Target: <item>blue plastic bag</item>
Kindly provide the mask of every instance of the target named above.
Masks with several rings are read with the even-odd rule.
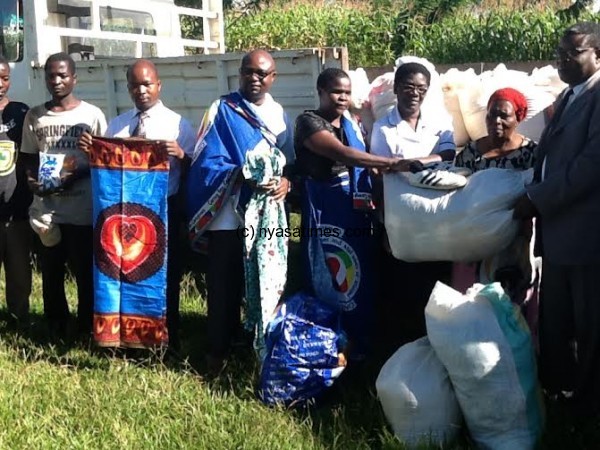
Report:
[[[326,388],[331,386],[337,377],[342,373],[344,366],[339,365],[339,354],[346,344],[346,338],[339,328],[339,312],[315,298],[303,293],[298,293],[286,300],[268,326],[265,339],[267,352],[262,369],[259,390],[260,400],[269,405],[278,404],[288,406],[302,404],[320,395]]]

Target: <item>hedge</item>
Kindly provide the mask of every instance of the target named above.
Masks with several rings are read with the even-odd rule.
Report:
[[[435,63],[456,63],[497,61],[523,61],[552,59],[561,31],[576,19],[549,9],[529,8],[522,10],[501,9],[487,12],[478,12],[475,8],[463,9],[431,24],[427,24],[418,17],[410,17],[408,11],[385,7],[374,7],[351,8],[332,4],[325,6],[314,4],[303,4],[290,9],[280,5],[234,19],[231,11],[226,19],[226,47],[228,51],[244,51],[255,48],[281,49],[318,46],[348,46],[351,67],[370,67],[391,64],[398,55],[409,54],[425,57]],[[584,12],[576,20],[598,20],[598,16]]]

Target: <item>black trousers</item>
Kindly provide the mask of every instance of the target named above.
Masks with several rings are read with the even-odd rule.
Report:
[[[217,358],[225,357],[229,351],[233,339],[240,327],[240,310],[244,289],[243,246],[243,236],[236,230],[225,230],[221,231],[208,231],[208,264],[206,276],[207,288],[208,323],[207,327],[209,354]]]
[[[40,246],[40,260],[42,271],[42,276],[44,311],[46,318],[64,332],[69,316],[69,311],[65,291],[65,279],[67,263],[75,278],[77,289],[78,304],[77,309],[77,319],[78,331],[82,333],[92,332],[93,302],[93,285],[92,264],[93,252],[92,247],[93,239],[92,225],[86,226],[66,224],[60,224],[61,240],[55,247]]]
[[[168,197],[168,223],[167,278],[166,307],[167,305],[167,327],[169,335],[169,343],[172,348],[178,349],[180,345],[179,333],[180,323],[180,313],[179,309],[180,303],[181,259],[182,250],[181,252],[180,232],[181,216],[176,195]]]
[[[0,222],[0,265],[4,265],[6,288],[6,300],[9,313],[19,320],[25,320],[29,313],[29,299],[31,291],[32,274],[31,259],[31,252],[33,236],[33,232],[28,220],[14,220],[16,221]]]
[[[551,392],[556,393],[562,390],[575,391],[575,396],[585,409],[600,412],[600,289],[598,282],[600,271],[600,264],[572,266],[557,265],[543,260],[539,325],[540,335],[540,373],[543,386]]]
[[[438,280],[450,284],[452,264],[448,262],[430,262],[410,263],[396,259],[380,247],[378,254],[376,267],[378,272],[376,296],[376,335],[378,352],[381,356],[386,358],[390,356],[402,345],[415,340],[426,335],[426,327],[424,311],[432,290]]]

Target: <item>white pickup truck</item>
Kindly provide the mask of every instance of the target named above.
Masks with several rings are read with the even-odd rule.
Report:
[[[48,55],[62,51],[71,54],[77,62],[78,78],[76,93],[79,97],[102,108],[109,119],[131,107],[125,76],[127,67],[133,59],[142,57],[152,59],[157,65],[162,83],[161,97],[165,104],[198,125],[202,112],[219,96],[237,88],[240,53],[225,53],[222,0],[204,0],[202,9],[178,7],[170,0],[0,0],[0,52],[8,58],[12,68],[10,97],[33,106],[49,98],[44,81],[43,65]],[[316,76],[326,67],[349,68],[346,48],[312,48],[278,51],[272,52],[277,64],[278,76],[271,93],[286,108],[292,119],[302,111],[316,106]],[[190,16],[202,19],[202,39],[182,39],[180,23],[181,16]],[[199,49],[200,54],[190,54],[192,49]]]

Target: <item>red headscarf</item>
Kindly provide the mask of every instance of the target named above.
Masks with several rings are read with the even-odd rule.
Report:
[[[511,88],[505,88],[495,91],[488,100],[487,109],[495,102],[499,100],[502,101],[509,101],[513,106],[517,121],[520,122],[526,117],[528,108],[527,101],[524,95],[518,90]]]

